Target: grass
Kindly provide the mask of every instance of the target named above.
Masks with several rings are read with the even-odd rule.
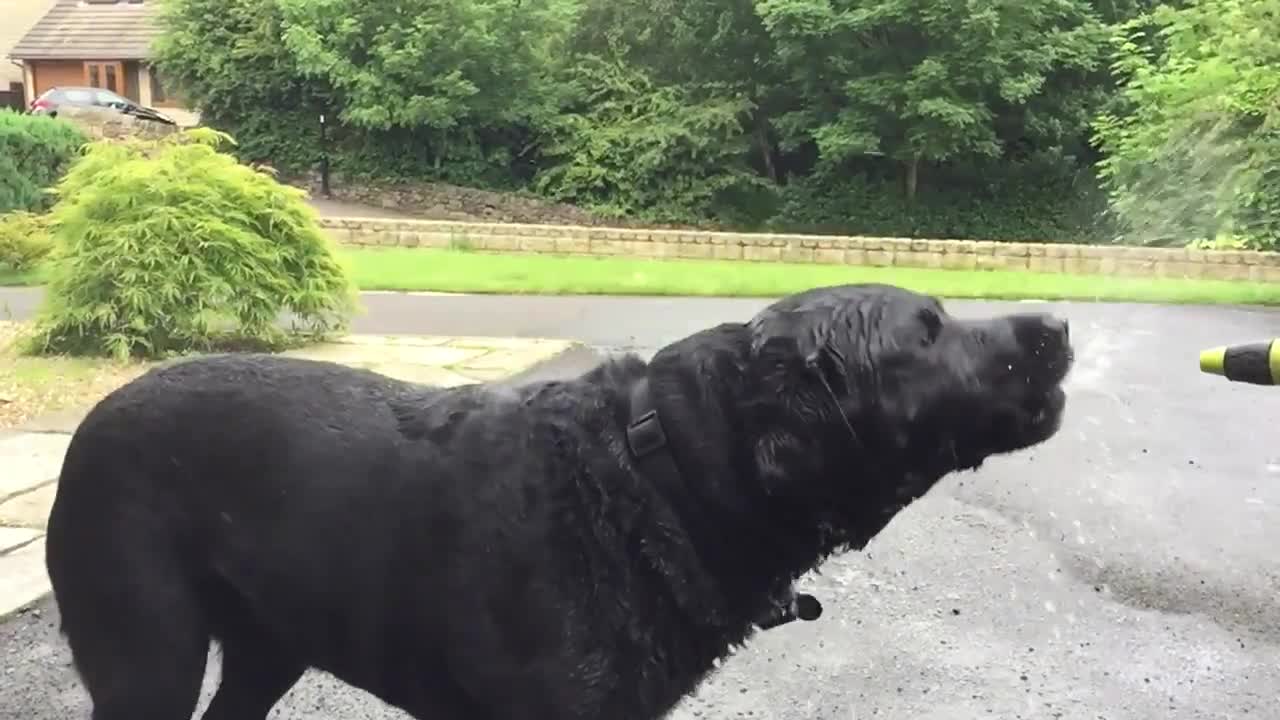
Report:
[[[478,293],[775,297],[817,286],[853,282],[884,282],[947,298],[1022,299],[1150,302],[1192,304],[1247,304],[1280,305],[1280,284],[1199,280],[1083,276],[1007,271],[972,271],[693,260],[655,260],[634,258],[495,254],[449,250],[395,248],[371,249],[344,249],[343,253],[359,287],[365,290],[434,291]]]
[[[349,248],[341,250],[358,286],[365,290],[429,291],[507,294],[575,294],[774,297],[817,286],[853,282],[877,282],[894,284],[946,298],[1023,299],[1148,302],[1178,304],[1239,304],[1280,305],[1280,284],[1229,281],[1091,276],[1005,271],[972,271],[721,261],[478,253],[459,249]],[[0,270],[0,285],[40,284],[44,274],[38,269],[22,273]]]
[[[38,269],[20,271],[5,267],[0,267],[0,287],[7,286],[22,286],[37,285],[43,282],[44,274],[42,270]]]
[[[0,429],[14,428],[35,417],[62,409],[90,404],[146,370],[150,364],[138,362],[120,363],[105,359],[57,356],[49,357],[26,356],[17,352],[16,345],[27,326],[14,322],[0,320]]]

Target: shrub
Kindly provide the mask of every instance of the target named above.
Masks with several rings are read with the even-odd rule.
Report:
[[[783,188],[779,212],[768,223],[777,232],[811,232],[892,237],[1081,243],[1110,241],[1115,232],[1105,218],[1106,199],[1091,172],[1046,159],[1018,163],[1008,162],[957,169],[939,168],[926,175],[916,199],[905,198],[899,181],[869,172],[824,177],[821,173]]]
[[[86,139],[76,126],[62,119],[22,114],[4,108],[0,113],[0,214],[12,210],[45,210],[53,203],[44,191],[57,182]]]
[[[321,334],[343,327],[354,304],[353,287],[301,191],[280,184],[272,176],[241,164],[216,148],[230,137],[204,128],[160,139],[91,144],[56,189],[60,199],[53,209],[54,245],[45,305],[40,309],[32,342],[34,351],[150,357],[215,347],[229,341],[252,347],[273,347],[290,339],[277,323],[282,312],[289,311],[308,333]]]
[[[0,266],[14,270],[27,270],[48,255],[52,246],[48,229],[48,216],[22,211],[16,211],[0,216]]]

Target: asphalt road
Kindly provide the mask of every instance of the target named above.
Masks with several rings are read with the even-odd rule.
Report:
[[[1280,312],[1247,309],[1119,305],[952,302],[952,312],[966,317],[1046,306],[1070,319],[1080,361],[1069,381],[1070,401],[1064,430],[1040,449],[992,461],[979,472],[953,476],[902,514],[864,551],[834,559],[805,584],[826,604],[820,621],[794,624],[762,634],[675,712],[674,720],[893,718],[943,720],[1046,718],[1133,720],[1273,718],[1280,693],[1280,523],[1280,389],[1233,385],[1198,372],[1195,358],[1202,347],[1280,336]],[[650,351],[673,338],[720,321],[745,319],[765,301],[655,299],[411,297],[371,295],[356,330],[572,337],[602,348]],[[0,719],[47,720],[87,717],[84,700],[56,631],[56,611],[47,603],[0,626]],[[271,716],[289,720],[381,720],[404,717],[317,673],[301,682]],[[538,375],[578,370],[593,359],[580,353]]]

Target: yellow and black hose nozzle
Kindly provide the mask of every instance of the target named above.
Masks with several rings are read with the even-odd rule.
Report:
[[[1202,372],[1224,376],[1228,381],[1265,385],[1280,385],[1280,338],[1270,341],[1212,348],[1201,352],[1199,363]]]

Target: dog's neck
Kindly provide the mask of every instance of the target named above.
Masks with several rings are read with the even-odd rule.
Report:
[[[654,356],[647,371],[651,401],[660,416],[669,449],[680,472],[679,486],[663,490],[678,496],[671,500],[702,561],[734,615],[758,613],[758,606],[839,549],[863,546],[891,520],[895,513],[929,488],[946,471],[913,474],[891,462],[894,455],[855,448],[852,428],[829,389],[813,385],[806,418],[795,415],[793,394],[805,389],[761,386],[762,380],[752,358],[748,330],[740,324],[724,324],[668,346]],[[856,493],[844,493],[841,488],[855,485]]]
[[[832,551],[834,542],[823,538],[831,532],[802,500],[780,492],[761,472],[760,452],[771,440],[762,436],[761,415],[768,413],[752,385],[749,336],[744,326],[727,323],[666,347],[651,360],[648,371],[650,397],[662,421],[669,449],[680,472],[680,487],[669,491],[682,496],[671,503],[681,509],[681,522],[733,614],[747,616],[760,612],[758,606]]]

